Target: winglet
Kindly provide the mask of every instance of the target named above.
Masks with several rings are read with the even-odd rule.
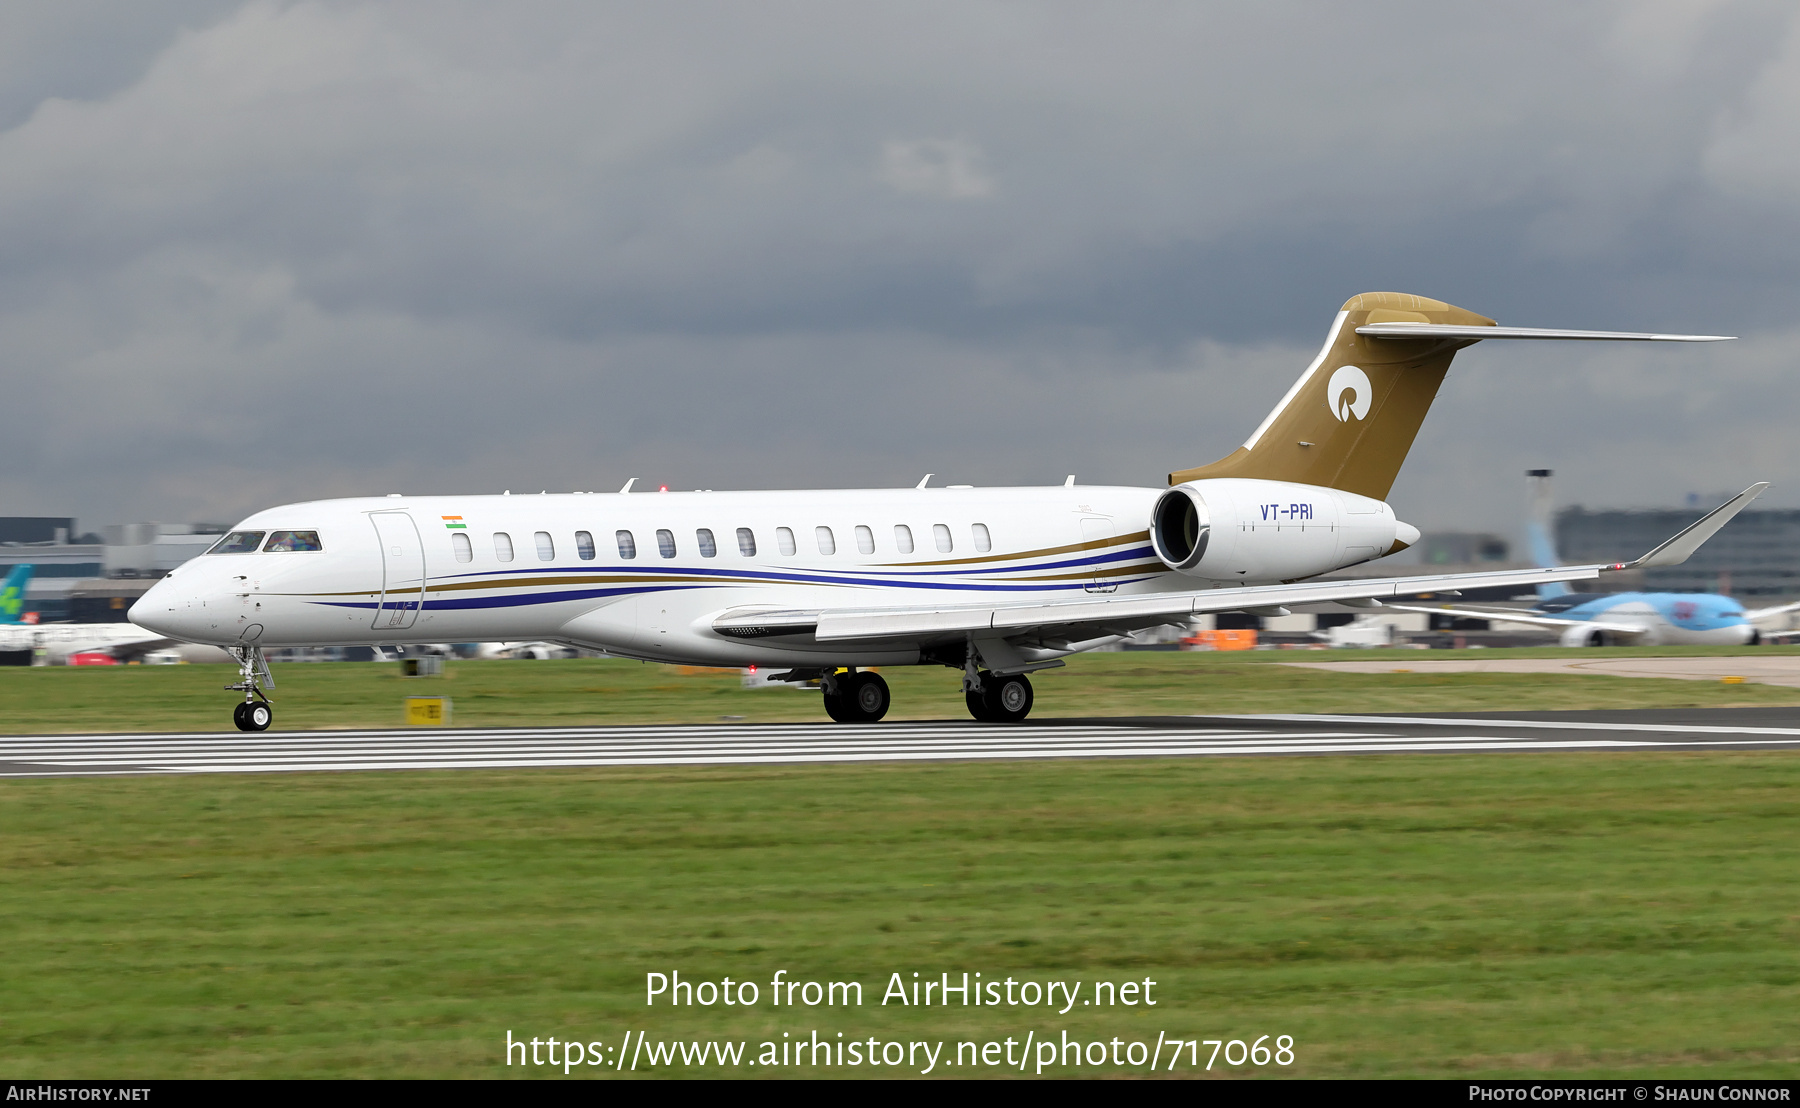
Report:
[[[1770,482],[1758,482],[1635,561],[1613,565],[1607,568],[1614,570],[1624,570],[1682,564],[1702,545],[1752,501],[1769,487]]]

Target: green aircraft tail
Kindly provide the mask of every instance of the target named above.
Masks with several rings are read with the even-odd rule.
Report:
[[[0,624],[16,624],[22,621],[25,604],[25,596],[27,584],[34,571],[34,566],[30,564],[21,564],[15,566],[0,588]]]

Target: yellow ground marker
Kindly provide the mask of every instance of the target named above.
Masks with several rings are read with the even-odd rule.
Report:
[[[452,701],[447,697],[409,696],[405,698],[405,720],[408,725],[417,726],[443,726],[449,723],[452,710]]]

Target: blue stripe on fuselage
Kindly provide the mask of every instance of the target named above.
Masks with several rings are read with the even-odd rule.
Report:
[[[677,591],[738,586],[744,582],[723,580],[716,583],[692,583],[661,585],[646,585],[600,589],[573,589],[557,592],[534,592],[509,595],[452,599],[428,599],[424,605],[424,611],[486,609],[557,603],[562,601],[593,599],[639,593]],[[1045,586],[1000,586],[976,583],[958,585],[942,583],[928,586],[912,585],[942,590],[979,591],[991,593],[1012,593],[1024,591],[1045,591]],[[403,609],[417,602],[409,601],[404,604],[352,601],[310,601],[317,605],[369,609]],[[1058,590],[1087,589],[1088,583],[1076,582],[1053,586]],[[1151,577],[1110,580],[1109,585],[1138,583]],[[868,582],[847,582],[864,586]]]

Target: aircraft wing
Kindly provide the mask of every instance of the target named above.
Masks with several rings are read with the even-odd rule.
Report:
[[[721,635],[743,639],[790,637],[822,643],[859,642],[945,643],[961,639],[990,644],[1033,640],[1046,649],[1067,651],[1146,627],[1183,622],[1194,616],[1219,612],[1281,610],[1285,604],[1379,599],[1448,590],[1534,586],[1540,583],[1594,579],[1604,572],[1680,563],[1768,486],[1766,482],[1754,485],[1640,558],[1626,563],[1339,581],[1318,581],[1247,587],[975,605],[903,606],[809,610],[731,609],[716,616],[711,627]]]
[[[1479,609],[1459,607],[1390,604],[1383,606],[1391,610],[1509,622],[1565,630],[1572,627],[1581,626],[1614,634],[1629,635],[1641,634],[1646,628],[1642,626],[1610,622],[1603,620],[1580,620],[1562,619],[1513,610],[1497,609]]]
[[[1744,614],[1746,619],[1753,623],[1757,620],[1800,610],[1800,601],[1787,604],[1766,608],[1746,610]]]

